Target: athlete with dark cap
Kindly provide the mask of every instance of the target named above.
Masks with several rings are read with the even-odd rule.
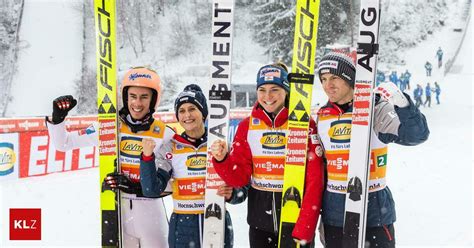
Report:
[[[322,222],[324,226],[324,234],[325,248],[337,248],[342,247],[344,212],[347,187],[347,169],[350,147],[350,135],[353,105],[353,99],[356,70],[353,60],[347,55],[340,53],[329,53],[322,58],[318,66],[318,74],[324,90],[329,99],[328,103],[318,111],[316,123],[319,136],[325,151],[327,179],[326,189],[324,193],[322,211]],[[428,139],[429,132],[426,120],[424,116],[413,103],[408,95],[403,93],[392,83],[380,83],[376,90],[371,150],[373,164],[370,171],[366,239],[370,247],[395,247],[394,223],[396,218],[394,201],[385,179],[387,163],[387,143],[395,143],[407,146],[417,145]]]

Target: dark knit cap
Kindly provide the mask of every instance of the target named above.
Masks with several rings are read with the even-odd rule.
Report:
[[[290,92],[290,88],[288,80],[288,72],[283,67],[276,64],[269,64],[271,65],[267,65],[260,68],[257,75],[257,88],[265,84],[275,84],[283,88],[286,92]]]
[[[207,101],[201,89],[198,85],[194,84],[188,84],[184,89],[178,96],[175,101],[174,108],[176,117],[178,120],[178,110],[182,104],[186,103],[190,103],[195,105],[201,112],[203,116],[203,119],[206,119],[208,114],[208,110]]]
[[[318,65],[318,71],[319,77],[326,73],[330,73],[338,76],[345,80],[353,89],[355,81],[355,66],[352,58],[345,54],[335,52],[331,52],[322,57],[322,58]]]

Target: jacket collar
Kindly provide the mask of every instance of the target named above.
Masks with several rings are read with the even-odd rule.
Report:
[[[272,121],[272,119],[267,112],[263,109],[257,101],[253,107],[252,112],[252,114],[251,112],[252,117],[257,118],[264,122],[267,126],[274,127],[279,127],[283,125],[287,122],[288,118],[288,110],[285,106],[279,111],[273,119]]]

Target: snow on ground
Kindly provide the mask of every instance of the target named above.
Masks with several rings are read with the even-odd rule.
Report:
[[[433,60],[437,47],[442,46],[445,51],[445,60],[452,56],[459,40],[448,38],[453,35],[451,29],[457,23],[448,23],[444,29],[438,32],[417,47],[405,52],[406,68],[413,73],[412,88],[415,84],[438,81],[442,89],[441,105],[437,105],[433,95],[431,108],[420,108],[428,120],[431,133],[430,139],[424,144],[413,147],[390,145],[388,180],[396,202],[397,214],[396,233],[398,247],[471,247],[473,243],[472,184],[472,166],[474,162],[472,157],[473,127],[473,103],[472,22],[472,17],[469,31],[451,73],[443,77],[434,64],[433,78],[427,78],[422,66],[427,59]],[[68,246],[89,247],[98,246],[100,238],[98,189],[98,168],[0,183],[0,227],[8,226],[8,209],[13,208],[42,208],[43,232],[42,241],[14,242],[8,240],[8,228],[0,228],[0,247],[27,246],[37,247]],[[34,65],[20,61],[23,73],[18,75],[18,91],[27,89],[44,94],[40,99],[51,99],[60,94],[60,90],[70,91],[70,85],[62,89],[51,87],[46,90],[36,89],[31,79],[44,79],[48,83],[61,78],[60,84],[73,81],[75,62],[79,60],[79,55],[70,55],[67,63],[61,65],[66,69],[53,71],[60,74],[56,78],[52,72],[46,77],[34,74]],[[234,223],[235,247],[248,247],[248,227],[246,221],[246,203],[228,207]],[[32,111],[34,107],[17,101],[15,113],[23,115],[33,115],[46,114]],[[46,57],[35,65],[47,65],[44,70],[54,66],[66,50],[51,57],[51,63]],[[49,109],[50,100],[43,100],[34,105],[49,105],[45,109]],[[65,7],[61,10],[66,13],[68,8],[54,0],[56,8]],[[35,31],[24,32],[22,35],[40,34],[38,26]],[[69,40],[74,34],[68,34],[56,39]],[[31,42],[31,47],[21,53],[33,53],[34,46]],[[315,91],[323,97],[320,85],[316,84]],[[25,16],[33,15],[29,6],[25,11]],[[45,21],[46,17],[36,17],[35,22]],[[40,66],[36,71],[44,71]]]
[[[70,94],[73,87],[73,82],[80,77],[81,67],[82,37],[82,13],[75,8],[76,4],[79,0],[70,1],[52,0],[25,0],[23,16],[18,40],[28,45],[19,51],[18,70],[12,82],[11,94],[12,100],[8,105],[6,116],[38,116],[50,114],[51,108],[51,100],[60,95]],[[38,99],[52,99],[47,101]]]

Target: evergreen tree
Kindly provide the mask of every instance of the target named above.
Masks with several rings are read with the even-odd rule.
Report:
[[[271,2],[261,5],[256,5],[254,12],[254,24],[253,28],[254,32],[254,39],[266,49],[265,54],[269,55],[270,59],[274,61],[282,61],[287,64],[291,64],[295,14],[295,5],[294,1],[280,1],[276,2]]]

